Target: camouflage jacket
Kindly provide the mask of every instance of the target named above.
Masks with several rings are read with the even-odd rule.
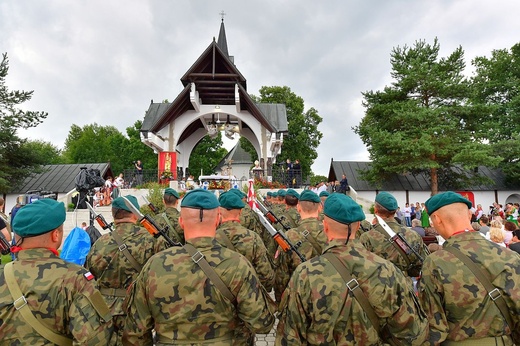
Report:
[[[300,244],[297,250],[308,260],[321,254],[327,242],[327,237],[323,231],[323,223],[314,218],[301,219],[298,228],[293,228],[286,232],[286,236],[288,237],[292,244],[296,246]],[[278,251],[278,266],[276,271],[275,288],[275,299],[279,302],[282,294],[286,287],[292,274],[301,261],[297,254],[291,252],[285,253],[279,246]],[[315,245],[308,239],[312,236],[315,241]],[[306,238],[305,232],[310,233]],[[316,245],[320,248],[315,250]]]
[[[282,313],[277,329],[276,345],[381,345],[386,341],[381,339],[357,300],[347,288],[345,282],[339,273],[327,259],[322,256],[318,256],[298,266],[292,277],[284,294],[281,305]],[[323,253],[333,253],[349,268],[379,318],[381,329],[385,329],[397,345],[419,345],[427,339],[428,326],[425,314],[421,309],[403,274],[388,261],[366,250],[357,239],[351,240],[345,246],[345,240],[330,240]]]
[[[112,322],[103,320],[90,300],[93,295],[99,295],[96,282],[84,268],[72,263],[64,261],[47,249],[38,248],[19,251],[17,255],[17,260],[13,262],[14,273],[18,284],[27,301],[29,308],[45,326],[57,333],[73,339],[73,345],[95,345],[106,346],[112,334]],[[14,306],[14,300],[6,285],[3,266],[0,266],[0,345],[54,345],[37,333],[24,319]]]
[[[266,248],[271,264],[272,266],[273,262],[272,259],[276,250],[276,244],[270,233],[264,228],[260,221],[256,212],[251,209],[249,205],[246,205],[242,210],[240,217],[240,222],[242,226],[258,234],[261,238]]]
[[[420,265],[420,260],[413,254],[408,255],[408,261],[395,247],[392,243],[388,241],[389,237],[380,224],[375,224],[371,230],[362,234],[359,239],[368,250],[392,262],[407,275],[407,270],[409,267],[409,263]],[[418,233],[406,227],[400,225],[396,220],[392,218],[385,221],[394,232],[403,234],[408,243],[416,249],[423,259],[427,256],[422,238]]]
[[[234,330],[245,324],[251,331],[259,333],[269,333],[275,319],[270,304],[270,299],[262,288],[254,269],[246,258],[236,252],[221,246],[214,238],[202,237],[186,241],[199,250],[236,298],[236,306],[225,298],[191,257],[183,247],[173,247],[161,252],[150,259],[132,286],[130,297],[126,305],[127,314],[123,339],[126,345],[153,345],[152,328],[156,331],[159,340],[158,345],[177,342],[194,345],[244,345],[244,340],[233,339]]]
[[[297,210],[296,207],[287,207],[289,208],[285,209],[283,213],[281,218],[285,225],[291,228],[296,228],[299,224],[301,218],[300,215]]]
[[[267,256],[267,251],[263,242],[259,235],[241,226],[241,224],[237,221],[228,221],[223,223],[218,227],[216,237],[217,241],[222,245],[227,247],[227,242],[221,237],[226,236],[230,240],[234,248],[234,250],[246,257],[253,266],[257,274],[260,281],[268,293],[271,291],[274,281],[274,271]]]
[[[111,233],[107,233],[98,239],[91,248],[86,260],[85,265],[95,277],[102,291],[106,288],[117,289],[127,289],[137,276],[138,272],[120,250]],[[129,252],[142,267],[152,255],[169,247],[163,238],[155,238],[144,228],[132,223],[121,223],[116,226],[114,231],[120,235]],[[125,297],[118,297],[104,294],[104,297],[111,310],[113,316],[123,315],[122,304]]]
[[[495,304],[488,295],[486,290],[470,269],[451,253],[443,250],[438,250],[427,257],[424,263],[422,275],[419,285],[419,295],[422,305],[430,319],[430,345],[437,345],[446,340],[458,341],[470,338],[492,337],[511,334],[511,329],[507,327],[504,319]],[[520,331],[520,256],[512,251],[487,240],[478,232],[465,232],[451,237],[443,244],[443,248],[452,247],[456,248],[476,262],[485,274],[489,273],[493,285],[498,288],[505,300],[514,324],[513,329],[518,339]]]
[[[154,216],[154,220],[158,226],[164,229],[168,226],[167,234],[169,238],[176,242],[183,244],[185,243],[184,235],[184,231],[180,226],[178,220],[180,216],[180,212],[175,208],[169,207],[165,209],[164,213],[161,213]],[[169,223],[165,220],[165,216],[168,219]],[[170,223],[174,227],[170,227]]]

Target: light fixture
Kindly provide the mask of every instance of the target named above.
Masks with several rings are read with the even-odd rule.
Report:
[[[238,125],[231,124],[230,121],[230,116],[228,113],[227,118],[227,120],[225,124],[223,129],[225,133],[226,137],[227,137],[230,139],[234,139],[234,134],[239,132],[239,128]]]
[[[215,123],[215,116],[216,115],[212,114],[212,119],[211,123],[208,124],[208,134],[210,138],[215,138],[218,134],[219,131],[217,126]]]

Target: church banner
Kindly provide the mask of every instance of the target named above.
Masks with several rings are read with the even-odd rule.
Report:
[[[162,180],[173,180],[177,179],[176,155],[176,152],[159,152],[159,159],[158,164],[159,178]]]

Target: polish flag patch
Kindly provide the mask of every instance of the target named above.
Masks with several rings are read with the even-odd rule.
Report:
[[[88,272],[84,274],[85,278],[89,281],[93,279],[94,279],[94,275],[90,272]]]

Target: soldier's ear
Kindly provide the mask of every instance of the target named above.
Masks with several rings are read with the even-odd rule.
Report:
[[[184,222],[182,216],[180,216],[178,220],[179,226],[182,227],[180,228],[184,230]]]

